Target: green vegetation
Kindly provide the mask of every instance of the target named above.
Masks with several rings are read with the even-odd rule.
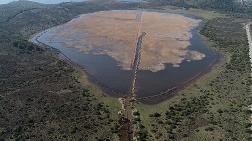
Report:
[[[40,31],[66,22],[80,14],[102,10],[119,9],[134,9],[137,4],[120,4],[110,5],[106,3],[99,4],[89,3],[67,3],[56,5],[45,5],[27,2],[15,2],[10,4],[0,6],[0,106],[0,140],[118,140],[117,134],[119,126],[117,120],[117,113],[120,105],[116,99],[104,96],[101,90],[96,86],[88,82],[85,73],[77,66],[68,64],[57,57],[57,51],[37,46],[27,41],[30,36]],[[181,6],[188,8],[188,10],[167,6],[162,6],[162,12],[189,13],[205,19],[205,24],[200,31],[211,47],[221,52],[223,56],[218,64],[207,74],[165,102],[155,105],[138,104],[134,113],[135,133],[142,140],[161,140],[198,141],[205,140],[209,141],[234,140],[241,141],[249,140],[249,116],[248,107],[251,103],[250,94],[251,82],[247,40],[243,24],[246,20],[233,17],[224,18],[224,14],[194,8],[215,9],[231,12],[249,12],[249,8],[229,0],[206,0],[202,1],[188,0],[159,0],[157,4]],[[145,6],[152,9],[150,5]]]
[[[81,85],[90,91],[90,93],[94,94],[94,95],[98,100],[102,102],[107,106],[109,106],[111,113],[111,118],[114,120],[118,120],[118,113],[121,107],[121,105],[117,98],[109,97],[111,96],[104,95],[104,93],[100,87],[90,82],[89,81],[86,73],[79,67],[73,64],[71,65],[75,68],[76,72],[75,71],[74,76],[81,84]]]
[[[240,13],[251,12],[251,9],[249,5],[246,4],[248,3],[243,3],[238,0],[148,0],[150,1],[157,4],[158,5],[170,5],[187,8],[192,8],[209,9],[207,10],[212,9],[229,12],[236,12]]]
[[[63,60],[59,60],[57,56],[58,51],[40,47],[28,42],[28,38],[33,34],[50,27],[64,23],[70,20],[81,13],[91,12],[105,9],[108,7],[84,3],[70,3],[58,5],[43,5],[35,3],[25,2],[14,2],[7,5],[2,5],[0,9],[0,63],[0,106],[0,140],[95,140],[118,140],[117,132],[118,128],[117,114],[119,107],[119,102],[115,99],[103,96],[101,90],[93,85],[87,82],[86,74],[76,66],[68,64]]]
[[[33,2],[23,1],[22,3],[18,2],[13,2],[9,4],[1,5],[0,6],[0,17],[1,15],[0,23],[5,22],[16,16],[18,16],[18,14],[20,14],[26,11],[38,9],[43,8],[47,7],[46,6],[38,3]]]
[[[82,87],[77,79],[73,75],[75,72],[74,68],[59,60],[52,56],[50,51],[46,50],[38,50],[38,47],[25,42],[16,43],[15,41],[14,45],[10,44],[1,44],[1,53],[0,57],[1,63],[1,71],[0,75],[1,79],[0,114],[0,123],[1,131],[0,135],[2,139],[31,140],[43,139],[56,140],[61,140],[65,139],[70,140],[80,139],[84,140],[87,139],[91,140],[100,139],[111,139],[115,137],[112,131],[118,122],[112,119],[110,108],[105,105],[86,89]]]
[[[248,107],[251,103],[250,95],[250,88],[251,84],[250,75],[250,66],[246,34],[243,26],[244,20],[233,17],[229,17],[221,18],[214,18],[206,22],[206,23],[202,28],[200,33],[209,39],[209,45],[213,48],[222,52],[224,57],[219,64],[215,65],[211,72],[199,79],[193,84],[181,92],[176,96],[162,103],[155,105],[149,105],[139,104],[137,108],[142,116],[141,118],[150,135],[150,140],[187,140],[191,141],[200,140],[216,141],[223,140],[237,140],[241,141],[249,140],[250,136],[248,126],[249,128],[249,116]]]
[[[156,11],[163,12],[179,14],[188,14],[193,15],[201,19],[205,20],[209,20],[214,18],[223,17],[226,15],[224,13],[220,13],[215,11],[206,10],[193,8],[184,9],[174,6],[169,5],[167,6],[162,6],[157,8],[157,6],[155,9]]]

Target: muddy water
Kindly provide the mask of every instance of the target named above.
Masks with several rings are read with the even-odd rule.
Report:
[[[64,25],[53,28],[34,36],[33,41],[37,40],[50,46],[58,49],[74,62],[84,67],[91,76],[103,86],[115,92],[112,96],[120,96],[128,94],[131,86],[132,70],[130,66],[134,58],[135,42],[137,31],[137,20],[135,21],[139,15],[136,11],[113,11],[109,12],[104,12],[80,16],[80,17]],[[136,89],[137,97],[143,97],[156,95],[175,87],[181,87],[207,70],[215,62],[218,57],[216,53],[207,47],[201,40],[196,29],[199,22],[183,15],[167,14],[165,17],[164,14],[158,13],[144,12],[142,31],[148,33],[143,40],[142,57],[136,80]],[[154,18],[156,22],[150,21]]]
[[[152,96],[158,94],[156,93],[160,94],[160,92],[164,92],[168,89],[176,87],[178,88],[182,87],[191,81],[203,74],[206,73],[217,60],[219,56],[216,52],[208,48],[206,44],[201,40],[196,29],[197,28],[195,28],[191,30],[192,35],[191,41],[190,39],[191,44],[188,49],[199,51],[205,54],[206,56],[203,60],[197,61],[189,61],[191,62],[184,60],[180,66],[181,67],[174,67],[170,64],[165,65],[166,69],[158,72],[144,71],[139,71],[138,74],[137,83],[137,87],[139,95],[138,94],[139,97]]]

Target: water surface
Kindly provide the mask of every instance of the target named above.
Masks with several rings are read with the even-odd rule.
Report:
[[[198,25],[199,21],[190,17],[184,15],[168,14],[153,12],[144,12],[141,19],[138,11],[106,11],[82,15],[66,24],[53,28],[38,34],[33,39],[34,42],[38,41],[58,49],[74,62],[84,67],[91,76],[103,86],[118,93],[114,96],[128,95],[132,81],[132,72],[131,65],[134,58],[135,45],[139,26],[139,21],[142,21],[142,25],[141,30],[147,33],[145,38],[143,39],[143,43],[140,66],[137,74],[136,85],[136,89],[137,97],[143,97],[157,95],[170,89],[175,87],[179,88],[206,71],[216,60],[218,55],[204,44],[201,40],[196,29]]]

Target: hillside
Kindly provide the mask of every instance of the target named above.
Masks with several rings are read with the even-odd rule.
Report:
[[[193,8],[210,9],[214,9],[224,11],[233,12],[237,12],[241,13],[250,12],[251,10],[250,5],[249,7],[248,2],[243,2],[235,0],[150,0],[151,2],[156,3],[162,5],[171,5],[188,8]]]
[[[125,10],[136,9],[140,6],[136,3],[109,3],[102,1],[102,3],[85,2],[75,3],[65,3],[53,5],[47,5],[24,1],[15,2],[0,6],[0,133],[0,140],[80,140],[117,141],[120,137],[120,128],[118,112],[121,106],[117,99],[106,96],[95,86],[88,83],[85,72],[78,67],[59,57],[59,51],[35,45],[28,41],[31,36],[48,28],[62,24],[82,14],[100,11],[124,9]],[[243,25],[248,19],[236,17],[232,13],[250,14],[251,7],[234,0],[148,0],[151,2],[140,5],[147,9],[156,10],[160,12],[177,12],[183,14],[189,14],[202,19],[204,23],[199,31],[203,39],[208,43],[210,47],[222,54],[218,64],[208,73],[173,97],[162,103],[154,105],[146,105],[140,102],[137,103],[137,111],[133,113],[137,117],[134,121],[137,128],[134,134],[142,140],[154,140],[158,141],[169,140],[189,141],[202,140],[211,141],[232,140],[243,141],[250,140],[250,128],[248,107],[251,103],[250,92],[251,81],[247,40]]]
[[[60,5],[45,5],[29,2],[14,2],[6,5],[1,5],[0,24],[0,80],[0,140],[71,140],[75,139],[80,140],[110,140],[118,138],[117,133],[118,129],[117,124],[117,119],[115,115],[118,111],[117,107],[110,106],[105,102],[111,99],[101,96],[95,95],[88,87],[84,87],[79,79],[80,73],[76,67],[68,64],[62,60],[58,60],[57,51],[53,51],[49,49],[39,47],[28,42],[28,38],[35,33],[53,26],[59,25],[68,21],[81,13],[93,12],[100,10],[105,10],[108,8],[103,5],[99,6],[93,4],[81,3],[67,3]],[[115,101],[112,105],[116,105]]]

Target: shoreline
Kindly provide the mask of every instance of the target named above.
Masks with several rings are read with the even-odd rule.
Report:
[[[116,92],[111,91],[111,89],[103,85],[97,80],[96,80],[94,76],[93,76],[89,73],[87,71],[84,67],[72,61],[72,60],[59,50],[58,49],[43,43],[37,40],[38,37],[35,35],[31,38],[30,37],[29,41],[39,46],[44,47],[49,49],[53,49],[57,51],[57,53],[56,54],[58,59],[61,60],[75,68],[77,67],[81,69],[85,74],[87,76],[88,80],[90,83],[95,85],[100,89],[103,91],[103,96],[108,96],[113,98],[119,98],[124,96],[121,95],[120,97],[120,94]],[[33,38],[36,37],[35,40],[35,42],[32,41],[32,38]],[[106,93],[113,93],[114,96],[112,96],[109,94]],[[117,95],[119,94],[119,96],[117,97],[115,96]],[[40,34],[39,32],[37,35]],[[42,33],[44,33],[43,31]],[[36,42],[38,43],[35,43]]]
[[[213,66],[217,64],[222,60],[223,56],[219,53],[218,52],[216,59],[212,61],[212,63],[207,66],[206,69],[203,70],[193,77],[189,79],[185,82],[184,83],[170,89],[168,89],[164,92],[161,92],[157,94],[151,96],[141,97],[137,97],[135,98],[144,104],[153,105],[158,104],[165,101],[179,93],[181,91],[185,89],[190,85],[196,81],[203,76],[206,75],[212,70]],[[116,92],[107,87],[102,84],[93,76],[88,72],[87,71],[84,67],[79,65],[79,64],[72,62],[73,61],[69,58],[59,50],[55,48],[38,41],[36,37],[36,39],[37,45],[48,48],[57,50],[58,59],[65,61],[65,62],[74,67],[76,67],[80,68],[84,72],[88,79],[88,81],[97,87],[103,92],[103,96],[106,96],[114,98],[123,98],[127,96],[128,95],[121,94],[118,92]],[[154,101],[148,101],[148,99],[152,99],[153,100],[153,98],[155,99]],[[29,41],[33,43],[35,43],[30,39]],[[172,90],[172,93],[170,93],[170,90]],[[35,35],[34,35],[33,38],[37,36]],[[39,32],[37,35],[40,34]],[[112,92],[112,96],[111,94]]]
[[[177,95],[180,91],[185,89],[200,78],[210,72],[213,66],[217,64],[221,59],[222,58],[219,52],[215,53],[216,57],[203,71],[201,71],[181,84],[178,85],[172,88],[166,90],[165,92],[161,92],[150,96],[140,97],[136,97],[136,99],[145,104],[149,104],[151,105],[160,103],[167,100],[171,97]],[[31,42],[36,44],[40,46],[42,45],[43,46],[57,50],[59,59],[64,61],[72,66],[76,66],[82,70],[83,70],[89,82],[97,86],[103,93],[102,95],[114,98],[123,98],[128,96],[124,94],[119,92],[114,91],[110,88],[104,85],[100,82],[93,76],[82,66],[74,62],[58,49],[38,41],[38,38],[45,33],[50,29],[48,29],[34,35],[28,40]],[[196,27],[197,33],[197,34],[203,23],[200,23],[198,27]],[[213,49],[206,45],[206,47],[213,50]],[[151,99],[152,103],[147,99]],[[206,42],[202,40],[204,39],[199,39],[201,40],[205,43]],[[35,37],[35,41],[34,43],[34,39]],[[154,97],[155,100],[153,100]]]
[[[169,89],[168,88],[168,92],[166,92],[150,96],[145,97],[135,98],[144,104],[150,105],[154,105],[159,104],[166,101],[170,98],[177,95],[180,92],[186,89],[191,85],[198,81],[201,78],[211,72],[214,66],[217,65],[223,61],[223,57],[222,55],[218,55],[218,58],[217,58],[210,64],[209,65],[206,69],[201,72],[200,72],[196,75],[187,81],[185,83],[173,88]],[[151,99],[151,101],[148,101],[148,99]],[[169,93],[170,92],[172,93]],[[170,94],[167,94],[168,93]],[[156,100],[153,100],[154,99]]]

